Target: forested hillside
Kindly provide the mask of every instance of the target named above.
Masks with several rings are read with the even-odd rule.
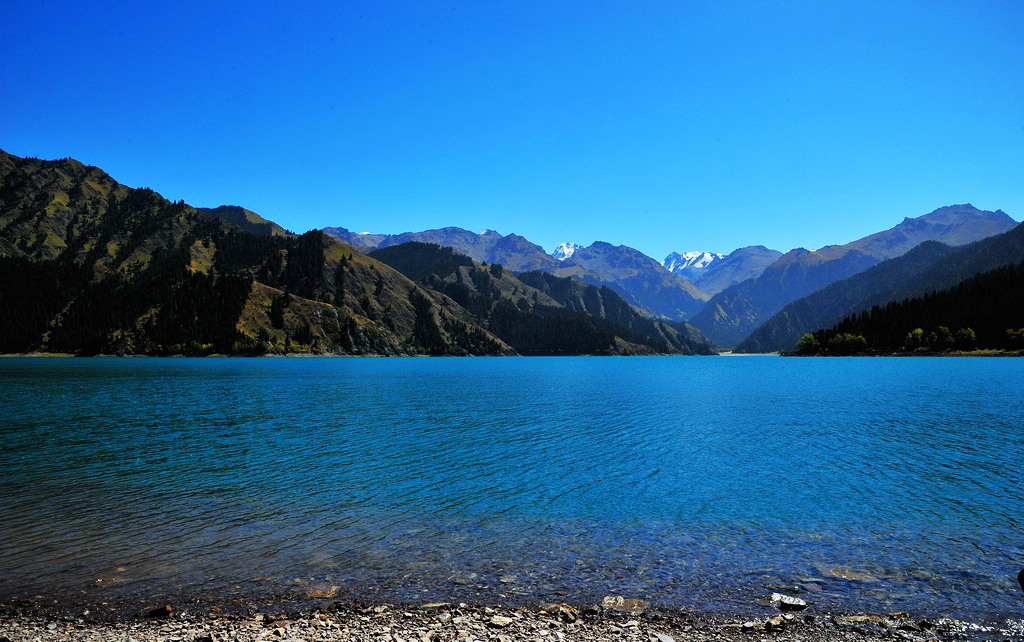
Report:
[[[626,329],[608,326],[606,320],[575,313],[551,300],[554,311],[519,307],[515,296],[493,295],[491,316],[480,317],[449,296],[317,230],[297,236],[241,207],[198,209],[182,202],[172,203],[152,190],[123,187],[100,169],[69,159],[52,162],[0,153],[0,351],[9,353],[52,352],[79,354],[261,354],[265,353],[487,355],[517,354],[517,350],[495,332],[511,337],[544,335],[546,345],[515,338],[525,354],[616,354],[682,352],[671,344],[645,340],[634,343]],[[483,268],[470,265],[460,271],[471,281]],[[501,283],[500,266],[482,271]],[[479,291],[465,303],[479,305]]]
[[[735,351],[759,352],[792,350],[798,338],[805,333],[836,324],[845,317],[890,302],[919,297],[937,290],[948,289],[977,274],[1024,260],[1024,223],[1008,231],[956,248],[932,241],[924,242],[903,256],[886,261],[850,278],[836,283],[792,303],[756,330]]]
[[[691,327],[683,331],[675,325],[657,321],[637,311],[611,289],[590,286],[574,280],[537,272],[514,275],[499,264],[481,265],[447,247],[416,242],[410,242],[373,251],[370,256],[389,264],[421,284],[448,296],[472,313],[476,322],[510,345],[520,354],[548,354],[609,353],[650,354],[660,353],[711,354],[710,345]]]
[[[710,299],[704,309],[690,321],[718,346],[736,346],[788,304],[838,281],[846,279],[886,260],[901,256],[921,243],[929,240],[959,246],[1011,230],[1017,223],[1002,211],[982,211],[968,204],[943,207],[916,218],[908,218],[892,228],[843,245],[828,246],[812,251],[800,248],[790,251],[766,269],[758,278],[729,287]]]
[[[3,352],[47,351],[80,354],[261,354],[267,352],[362,354],[513,354],[512,348],[470,322],[470,314],[445,296],[423,289],[394,270],[317,231],[296,236],[237,208],[228,208],[226,214],[246,217],[248,231],[217,216],[218,210],[198,210],[182,202],[172,203],[150,189],[131,189],[120,184],[100,170],[69,159],[58,161],[25,160],[0,153],[0,315],[5,321]]]
[[[798,343],[799,351],[805,354],[828,354],[936,352],[952,350],[1004,349],[1018,351],[1024,349],[1024,261],[974,276],[949,289],[934,292],[927,295],[891,303],[848,317],[833,327],[805,335]]]
[[[805,333],[836,323],[844,317],[897,298],[898,289],[905,281],[933,264],[940,258],[955,251],[952,247],[933,241],[926,241],[903,256],[885,261],[847,279],[834,283],[789,304],[758,328],[733,351],[743,353],[771,352],[793,350],[798,339]]]

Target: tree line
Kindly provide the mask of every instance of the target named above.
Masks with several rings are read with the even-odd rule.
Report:
[[[1024,348],[1024,268],[1024,261],[975,275],[948,289],[932,292],[926,295],[874,306],[869,310],[847,317],[833,327],[805,334],[797,343],[797,352],[804,354],[835,354],[925,352],[980,349],[1019,350]]]

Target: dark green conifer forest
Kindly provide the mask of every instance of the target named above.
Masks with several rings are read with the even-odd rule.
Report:
[[[850,316],[831,328],[819,330],[803,337],[798,345],[798,352],[813,354],[907,353],[989,349],[1018,351],[1024,348],[1021,338],[1024,333],[1024,261],[991,270],[968,279],[948,289],[936,291],[923,296],[890,303]]]
[[[127,189],[100,170],[69,159],[52,162],[0,153],[0,351],[7,353],[49,352],[81,355],[112,354],[179,355],[290,353],[404,355],[617,354],[710,353],[710,347],[697,334],[671,343],[589,311],[569,308],[549,297],[535,305],[541,294],[498,265],[485,266],[455,252],[421,244],[398,246],[374,259],[317,230],[295,235],[238,206],[200,209],[166,200],[150,188]]]

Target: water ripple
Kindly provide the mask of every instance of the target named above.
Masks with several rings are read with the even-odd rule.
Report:
[[[168,592],[271,592],[323,585],[399,598],[588,599],[623,593],[669,605],[742,612],[774,589],[796,587],[817,604],[838,609],[887,608],[972,619],[1004,617],[1018,608],[1014,576],[1024,555],[1019,538],[1024,486],[1016,470],[1024,452],[1023,372],[1018,360],[906,359],[722,359],[88,360],[0,360],[0,542],[0,596],[103,590],[104,599]]]

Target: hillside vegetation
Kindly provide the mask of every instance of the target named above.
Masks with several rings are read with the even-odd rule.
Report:
[[[926,241],[904,255],[881,263],[848,279],[838,282],[790,304],[751,334],[736,350],[750,352],[783,351],[794,349],[797,339],[806,333],[838,323],[845,317],[879,306],[909,298],[921,297],[936,291],[948,289],[977,274],[1024,260],[1024,223],[1008,231],[956,248],[933,241]]]
[[[533,323],[547,333],[543,318],[573,317],[575,324],[587,320],[554,301],[542,311],[519,309],[516,296],[499,288],[493,304],[518,310],[511,330],[490,317],[480,317],[449,296],[317,230],[297,236],[239,206],[202,209],[169,201],[152,190],[127,188],[99,169],[71,159],[55,161],[21,158],[0,151],[0,318],[5,320],[0,352],[57,352],[79,354],[243,354],[292,353],[374,355],[510,355],[519,352],[495,330],[510,336]],[[603,327],[602,342],[582,341],[568,329],[561,340],[523,352],[529,354],[618,354],[683,352],[673,345],[632,341],[628,328],[613,326],[595,317],[589,324]],[[688,352],[711,352],[698,338]],[[465,265],[466,274],[479,272],[481,267]]]
[[[943,207],[916,218],[908,218],[892,228],[843,245],[831,245],[812,251],[800,248],[792,250],[773,263],[758,277],[727,288],[710,299],[705,307],[690,322],[699,329],[714,343],[721,346],[738,346],[760,326],[782,310],[788,304],[811,294],[833,283],[847,279],[884,261],[901,256],[923,242],[934,241],[956,246],[968,244],[1012,229],[1017,223],[1002,211],[982,211],[968,204]]]
[[[477,323],[505,341],[521,354],[599,354],[603,353],[652,354],[665,353],[708,354],[708,346],[699,333],[683,324],[673,324],[655,320],[633,308],[619,295],[608,287],[595,287],[573,280],[536,272],[514,275],[500,264],[482,265],[448,248],[433,244],[410,242],[373,251],[370,256],[389,264],[424,286],[445,294],[472,314]]]
[[[880,306],[846,318],[835,326],[804,335],[797,343],[801,354],[853,354],[932,353],[956,350],[995,350],[1024,351],[1024,261],[975,275],[951,288]]]

